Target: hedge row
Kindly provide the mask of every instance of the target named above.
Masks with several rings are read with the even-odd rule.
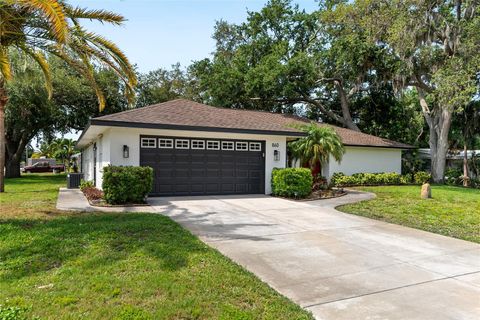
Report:
[[[106,202],[111,204],[144,203],[147,196],[151,191],[153,184],[153,170],[151,167],[119,166],[108,166],[103,168],[103,178],[102,187],[104,194],[104,198]]]
[[[403,175],[394,172],[388,173],[358,173],[348,176],[341,172],[333,174],[330,182],[333,186],[340,187],[364,185],[394,185],[411,184],[413,183],[418,184],[422,184],[427,182],[431,180],[431,175],[426,172],[418,172],[412,176],[411,174]]]
[[[293,198],[303,198],[307,196],[311,193],[312,189],[313,178],[310,170],[306,168],[286,168],[280,169],[275,167],[272,172],[272,194],[277,196],[281,196]]]

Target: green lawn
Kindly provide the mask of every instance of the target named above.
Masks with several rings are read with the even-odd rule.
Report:
[[[64,185],[64,176],[40,175],[29,175],[23,178],[7,180],[6,193],[0,196],[1,213],[0,218],[0,303],[4,306],[18,306],[27,310],[23,312],[28,318],[37,317],[41,319],[312,319],[311,315],[273,290],[253,275],[204,244],[169,218],[153,214],[74,214],[63,214],[54,209],[58,185]]]
[[[424,230],[444,235],[480,243],[480,190],[449,186],[432,185],[432,199],[424,200],[420,198],[420,186],[398,186],[364,187],[358,189],[375,193],[378,198],[358,203],[341,206],[336,209],[341,211],[384,221]]]

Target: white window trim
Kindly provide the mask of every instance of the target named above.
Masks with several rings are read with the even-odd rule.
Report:
[[[238,151],[248,151],[248,142],[236,142],[235,145],[235,150]],[[240,150],[238,147],[240,145],[245,145],[246,147],[245,149],[241,148]]]
[[[141,148],[156,148],[156,139],[154,138],[141,138]],[[153,143],[154,145],[152,146],[148,145],[144,145],[144,141],[152,141],[153,139]]]
[[[221,144],[221,149],[227,151],[234,151],[235,149],[235,143],[232,141],[222,141]],[[228,144],[232,147],[230,148],[226,148],[224,147],[224,143],[227,144]]]
[[[249,150],[252,151],[261,151],[262,147],[260,142],[250,142],[249,145]],[[257,149],[255,148],[252,149],[252,145],[255,146],[259,147]]]
[[[207,140],[206,143],[206,149],[209,150],[220,150],[220,141],[214,140]],[[217,145],[217,147],[216,148],[212,148],[207,145],[210,143],[216,143]]]
[[[173,149],[174,143],[173,144],[173,139],[163,138],[159,138],[158,141],[158,148],[165,149]],[[167,141],[170,142],[170,146],[161,146],[160,140],[161,142],[161,140],[167,142]]]
[[[191,140],[191,149],[200,150],[204,150],[205,148],[205,140]],[[201,143],[202,145],[202,147],[194,146],[194,143]]]
[[[190,140],[186,139],[175,139],[175,148],[178,149],[190,149]],[[179,147],[177,144],[178,142],[182,142],[180,143],[186,142],[187,144],[187,146],[186,147],[182,146]]]

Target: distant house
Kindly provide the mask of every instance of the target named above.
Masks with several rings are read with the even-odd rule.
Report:
[[[92,119],[79,138],[76,146],[82,150],[82,169],[87,180],[93,180],[100,188],[102,181],[102,168],[108,165],[139,166],[152,166],[155,173],[152,195],[185,195],[271,193],[270,180],[273,167],[282,168],[287,166],[287,143],[305,135],[293,124],[308,124],[310,120],[291,115],[256,111],[220,108],[180,99],[137,109],[121,112]],[[347,129],[332,126],[341,137],[346,147],[346,152],[340,164],[331,159],[323,167],[323,175],[329,177],[336,172],[348,174],[359,172],[401,172],[401,151],[412,146]]]
[[[447,153],[446,164],[446,168],[454,168],[463,170],[463,163],[465,154],[463,150],[451,150]],[[418,148],[419,159],[429,160],[424,162],[428,171],[430,168],[430,161],[431,157],[430,153],[430,149],[426,148]],[[480,150],[467,150],[467,158],[470,165],[470,160],[474,157],[480,157]],[[469,165],[469,177],[476,176],[473,168]]]

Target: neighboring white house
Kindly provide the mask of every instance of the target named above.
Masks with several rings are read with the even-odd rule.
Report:
[[[273,168],[283,168],[287,166],[287,142],[305,136],[294,124],[308,124],[310,120],[290,115],[257,111],[217,108],[183,99],[179,99],[142,108],[117,113],[92,119],[77,142],[77,147],[82,150],[82,169],[86,180],[93,180],[97,187],[101,188],[103,167],[110,165],[133,166],[151,166],[154,170],[154,182],[153,195],[185,195],[271,193],[270,179]],[[346,147],[346,152],[340,164],[331,159],[328,164],[323,164],[323,174],[328,178],[335,172],[343,172],[349,174],[360,172],[401,172],[401,151],[412,146],[346,129],[332,126],[341,137]]]

